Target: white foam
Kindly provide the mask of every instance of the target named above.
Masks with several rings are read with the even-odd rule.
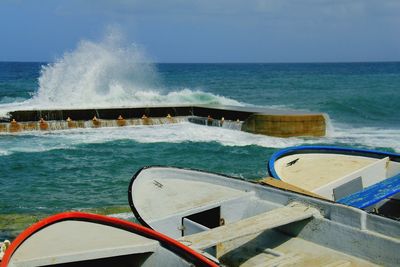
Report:
[[[27,99],[25,99],[21,97],[11,97],[5,96],[1,98],[0,99],[0,104],[4,104],[17,103],[23,102]]]
[[[16,141],[4,137],[0,142],[1,151],[0,156],[5,156],[17,152],[36,153],[57,149],[75,149],[82,144],[102,144],[113,141],[120,140],[131,140],[140,143],[158,143],[163,142],[176,144],[190,142],[204,143],[215,142],[225,146],[250,146],[252,145],[269,148],[282,148],[299,145],[308,144],[338,144],[350,146],[354,145],[372,148],[387,147],[393,148],[395,151],[400,152],[400,145],[398,137],[400,134],[400,129],[359,128],[355,129],[349,128],[345,126],[335,126],[335,131],[330,133],[327,137],[315,138],[282,138],[259,135],[217,127],[209,127],[186,122],[178,124],[173,124],[149,126],[140,126],[109,128],[94,128],[64,130],[47,133],[40,132],[20,133],[15,136],[21,140]]]
[[[71,52],[67,52],[53,63],[43,66],[39,80],[39,88],[32,98],[24,101],[18,99],[12,103],[6,103],[0,104],[0,116],[6,116],[7,112],[16,110],[49,109],[92,108],[152,106],[169,105],[202,104],[242,105],[238,101],[198,90],[192,90],[188,88],[184,88],[174,91],[167,90],[161,83],[155,66],[150,61],[141,48],[134,44],[127,45],[122,35],[116,29],[111,29],[103,40],[99,42],[84,40],[80,42],[75,50]],[[9,100],[3,98],[3,102]]]
[[[11,154],[12,153],[8,150],[0,149],[0,156],[6,156]]]
[[[120,219],[131,221],[135,221],[135,222],[137,221],[135,217],[132,212],[128,212],[124,213],[120,213],[112,214],[108,215],[108,216]]]
[[[46,133],[40,133],[26,132],[24,133],[12,134],[13,138],[6,138],[12,135],[2,134],[0,141],[0,156],[6,156],[10,155],[14,153],[39,153],[57,149],[75,149],[71,142],[64,140],[57,135],[54,135]]]
[[[353,145],[351,144],[356,144],[366,146],[372,148],[379,148],[383,147],[390,148],[394,149],[396,152],[400,152],[400,128],[389,128],[367,127],[355,127],[350,125],[342,124],[335,124],[334,127],[326,138],[328,142],[332,142]]]

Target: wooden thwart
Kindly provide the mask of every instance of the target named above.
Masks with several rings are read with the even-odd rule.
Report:
[[[327,199],[322,196],[309,191],[298,187],[294,185],[287,183],[281,180],[276,179],[271,177],[266,177],[259,180],[258,179],[258,183],[263,184],[264,184],[278,188],[279,188],[295,192],[303,194],[322,199]]]
[[[216,245],[225,242],[239,238],[259,233],[268,229],[271,229],[291,223],[304,220],[310,218],[320,213],[317,210],[298,203],[291,203],[293,204],[251,217],[240,221],[215,228],[202,232],[180,238],[179,241],[196,249],[202,250]]]

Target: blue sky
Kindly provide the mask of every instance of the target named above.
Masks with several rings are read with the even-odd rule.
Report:
[[[101,40],[107,27],[112,26],[120,28],[129,42],[133,42],[145,48],[147,52],[155,62],[341,62],[364,61],[400,61],[400,0],[226,0],[129,0],[40,0],[0,0],[0,61],[51,61],[60,56],[65,52],[73,50],[81,39]]]

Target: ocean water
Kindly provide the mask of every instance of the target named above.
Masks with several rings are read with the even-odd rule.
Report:
[[[76,50],[68,53],[51,63],[40,62],[34,63],[0,62],[0,116],[6,116],[7,112],[14,109],[77,107],[107,107],[198,103],[202,104],[256,106],[319,112],[329,114],[330,122],[328,136],[320,138],[276,138],[220,128],[202,126],[186,123],[171,125],[92,129],[78,129],[48,132],[29,132],[0,135],[0,239],[12,238],[25,227],[41,217],[58,212],[72,210],[86,210],[120,214],[116,216],[129,218],[127,190],[131,177],[141,167],[151,165],[166,165],[192,168],[221,173],[248,179],[257,179],[267,175],[266,164],[272,153],[287,146],[314,144],[324,144],[376,149],[400,153],[400,63],[284,64],[156,64],[144,63],[141,53],[132,48],[112,49],[116,44],[86,42],[80,43]]]

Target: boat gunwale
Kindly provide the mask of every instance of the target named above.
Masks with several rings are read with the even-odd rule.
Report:
[[[254,182],[239,177],[235,177],[224,174],[202,170],[201,169],[182,167],[168,166],[160,165],[148,165],[150,166],[145,166],[139,169],[133,176],[129,184],[128,191],[128,199],[129,205],[136,219],[143,225],[151,229],[153,229],[142,217],[139,213],[137,209],[134,204],[132,191],[133,185],[136,180],[142,172],[148,169],[159,168],[178,169],[180,170],[193,171],[225,177],[226,178],[237,180],[248,182]]]
[[[100,224],[103,225],[113,227],[154,240],[158,241],[161,246],[174,253],[197,266],[219,266],[218,264],[198,252],[167,236],[161,233],[149,228],[135,223],[112,217],[82,212],[64,212],[46,218],[32,225],[19,234],[6,251],[5,255],[0,263],[0,267],[6,267],[14,254],[21,245],[30,237],[45,228],[54,224],[65,221],[80,221]]]
[[[142,217],[138,211],[134,203],[132,191],[134,182],[138,178],[142,171],[149,169],[157,168],[174,169],[182,170],[199,172],[207,174],[215,175],[223,177],[228,179],[244,182],[262,187],[270,188],[279,192],[286,192],[286,193],[299,195],[303,197],[312,199],[318,202],[319,201],[334,204],[339,204],[332,200],[327,199],[313,196],[306,193],[293,191],[289,189],[283,188],[278,187],[255,180],[250,180],[239,177],[236,177],[224,174],[194,168],[174,166],[164,165],[149,165],[141,168],[133,175],[129,184],[128,191],[128,199],[129,205],[135,217],[139,222],[142,225],[146,227],[154,230]]]
[[[370,216],[390,221],[398,221],[387,217],[381,214],[373,212],[367,212],[362,209],[347,205],[328,199],[316,197],[302,192],[293,191],[289,189],[285,188],[278,187],[268,184],[264,183],[254,180],[250,180],[239,177],[230,176],[228,175],[194,168],[164,165],[149,165],[141,168],[134,174],[130,182],[128,190],[128,195],[129,205],[135,217],[140,223],[149,228],[154,230],[141,216],[137,210],[133,202],[132,193],[132,187],[134,182],[138,177],[141,172],[146,170],[155,168],[176,169],[180,170],[193,171],[220,176],[229,179],[233,181],[244,182],[248,183],[260,188],[265,187],[274,192],[280,192],[284,193],[286,197],[291,198],[295,195],[300,196],[301,200],[300,201],[304,203],[309,203],[310,200],[314,203],[313,206],[323,209],[327,208],[331,205],[337,205],[345,207],[358,213],[361,212],[365,212],[367,216]],[[379,232],[376,228],[374,231]],[[355,227],[362,227],[360,225]],[[327,212],[323,212],[324,215]],[[258,192],[256,189],[256,194]],[[329,208],[331,210],[332,207]],[[343,223],[342,221],[339,222]]]
[[[275,162],[281,158],[292,155],[301,154],[311,154],[315,153],[326,154],[335,154],[331,152],[340,152],[339,154],[343,155],[358,156],[368,156],[366,157],[381,159],[388,156],[390,161],[399,162],[400,164],[400,154],[390,152],[386,152],[374,150],[357,148],[351,148],[336,146],[295,146],[293,147],[289,147],[278,151],[273,154],[267,164],[267,168],[269,175],[278,180],[282,180],[275,170]]]
[[[305,194],[301,194],[280,188],[269,186],[265,186],[259,183],[250,181],[243,179],[229,179],[233,182],[229,184],[236,189],[244,185],[243,190],[254,190],[256,195],[263,201],[275,203],[279,206],[286,205],[294,201],[307,205],[314,208],[320,212],[322,216],[316,218],[315,223],[309,227],[305,233],[300,237],[310,241],[345,253],[347,253],[336,246],[340,245],[336,243],[329,244],[325,244],[308,237],[315,227],[319,225],[328,225],[331,223],[348,233],[350,237],[358,233],[362,236],[369,235],[374,239],[379,239],[383,242],[388,242],[392,244],[398,245],[400,233],[398,227],[398,222],[387,218],[378,214],[370,214],[363,210],[353,207],[345,205],[328,200],[316,198]],[[191,171],[196,171],[192,169],[167,166],[149,166],[142,169],[135,174],[134,179],[138,178],[141,171],[153,168],[176,169],[176,171],[182,170]],[[220,176],[221,181],[213,181],[218,185],[226,183],[226,178],[234,178],[227,175],[211,173]],[[355,254],[349,254],[368,260],[373,260],[362,255],[362,248]],[[296,235],[299,233],[289,231],[288,235]],[[387,223],[387,227],[382,228],[382,225]],[[203,173],[209,174],[211,172],[199,171]],[[275,199],[276,196],[282,196],[282,198]],[[129,191],[132,192],[132,186],[130,186]],[[378,261],[371,261],[376,263]]]

